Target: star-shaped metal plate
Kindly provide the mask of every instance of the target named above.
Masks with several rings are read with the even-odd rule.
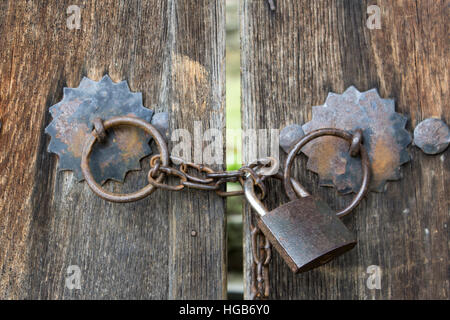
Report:
[[[375,88],[366,92],[359,92],[353,85],[342,94],[329,93],[324,105],[312,107],[312,121],[303,125],[303,129],[306,134],[314,130],[324,128],[337,128],[352,132],[358,129],[363,129],[363,140],[370,159],[372,175],[370,189],[377,192],[381,192],[385,190],[386,181],[401,179],[400,166],[411,159],[406,148],[412,141],[410,133],[405,129],[407,117],[395,112],[395,100],[381,98]],[[322,137],[306,145],[303,151],[308,157],[308,169],[319,174],[321,186],[335,186],[340,192],[345,193],[357,192],[360,188],[361,178],[361,163],[359,157],[351,157],[349,153],[349,145],[341,139],[334,137]]]
[[[64,95],[62,101],[51,107],[50,110],[53,120],[44,131],[51,136],[51,141],[48,147],[48,151],[57,154],[59,158],[59,170],[72,170],[79,181],[83,180],[80,164],[83,146],[87,136],[92,132],[94,118],[100,118],[105,120],[115,116],[132,116],[140,118],[148,122],[152,121],[153,111],[144,107],[142,101],[142,94],[131,92],[126,81],[115,83],[106,74],[101,80],[97,82],[85,77],[80,83],[79,88],[64,88]],[[150,135],[136,128],[122,126],[108,131],[106,142],[96,144],[90,158],[90,167],[95,179],[102,184],[109,179],[122,182],[127,172],[141,169],[140,160],[151,153],[151,149],[149,145]]]

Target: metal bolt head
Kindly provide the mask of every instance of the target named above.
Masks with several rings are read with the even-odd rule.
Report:
[[[301,125],[295,124],[286,127],[281,130],[280,135],[280,139],[279,141],[280,145],[285,152],[288,153],[293,145],[302,138],[305,134],[303,130]]]
[[[450,128],[441,119],[430,118],[425,120],[418,124],[414,131],[414,144],[418,147],[425,153],[430,155],[434,155],[443,152],[449,146],[450,142]]]
[[[191,237],[196,237],[197,235],[197,231],[193,230],[191,232]]]

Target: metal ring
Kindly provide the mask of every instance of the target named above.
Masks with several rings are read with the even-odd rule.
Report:
[[[81,162],[81,168],[85,179],[91,189],[100,197],[109,201],[121,203],[131,202],[139,200],[149,195],[156,189],[153,185],[149,184],[135,193],[123,194],[113,193],[103,189],[93,178],[89,165],[89,157],[93,149],[94,145],[98,139],[93,131],[86,141],[84,145]],[[115,127],[123,125],[133,126],[142,129],[152,136],[157,145],[160,153],[161,165],[168,166],[169,160],[168,148],[163,137],[155,127],[147,122],[138,118],[130,117],[125,117],[119,116],[107,120],[103,123],[105,130]],[[162,172],[155,181],[161,182],[166,175]]]
[[[313,131],[306,135],[299,141],[295,145],[290,151],[285,163],[284,186],[287,194],[291,201],[297,199],[298,197],[292,186],[291,179],[291,169],[294,158],[295,158],[300,150],[308,143],[313,140],[323,136],[334,136],[339,137],[347,141],[351,145],[354,137],[353,135],[343,130],[334,128],[329,128],[325,129],[321,129]],[[361,201],[367,192],[370,180],[370,171],[369,160],[367,152],[363,145],[361,143],[359,150],[361,157],[363,176],[361,187],[349,206],[336,214],[340,218],[350,213]]]

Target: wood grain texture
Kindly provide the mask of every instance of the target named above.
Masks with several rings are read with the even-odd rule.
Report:
[[[170,9],[171,27],[169,31],[170,51],[170,79],[165,79],[171,83],[167,101],[170,111],[172,128],[188,130],[192,138],[191,160],[197,163],[202,163],[206,160],[198,150],[202,150],[211,143],[204,140],[204,132],[209,129],[218,129],[223,132],[225,127],[225,14],[224,1],[204,1],[174,1]],[[170,280],[169,293],[170,297],[193,299],[224,299],[226,295],[226,241],[225,202],[213,192],[192,190],[169,195],[170,238],[169,274],[174,275]],[[224,170],[223,164],[212,165],[204,163],[215,169]],[[175,140],[172,144],[178,144],[181,140]],[[192,231],[196,232],[196,237],[191,236]],[[222,149],[222,164],[225,157]]]
[[[449,89],[449,42],[445,22],[449,15],[450,2],[426,0],[414,1],[364,1],[356,0],[290,1],[278,0],[276,12],[270,11],[266,1],[245,0],[241,2],[242,80],[242,112],[244,129],[281,128],[289,124],[302,123],[311,120],[311,106],[323,104],[329,91],[341,93],[352,84],[362,91],[377,87],[382,97],[395,99],[397,111],[411,117],[407,128],[411,131],[422,120],[429,117],[438,117],[450,124]],[[354,249],[325,266],[304,274],[294,275],[276,253],[270,270],[273,299],[449,299],[449,205],[450,165],[449,150],[438,156],[428,156],[411,146],[412,162],[402,167],[403,179],[389,184],[387,192],[380,194],[372,193],[344,222],[357,237],[359,243]],[[331,189],[317,187],[318,178],[307,170],[305,158],[301,157],[296,164],[295,174],[310,191],[320,196],[335,208],[343,208],[350,199],[338,195]],[[249,296],[249,286],[251,259],[248,227],[249,209],[245,207],[245,295]],[[367,7],[376,3],[382,11],[381,30],[370,30],[366,27]],[[371,265],[379,265],[382,271],[381,290],[371,290],[366,287],[367,269]],[[268,188],[279,190],[270,194],[267,204],[272,209],[287,200],[279,183],[274,181]]]
[[[190,126],[196,119],[219,129],[224,125],[224,30],[223,2],[195,1],[188,6],[182,1],[110,1],[2,1],[0,5],[0,118],[3,124],[0,136],[0,299],[142,299],[223,298],[225,293],[225,224],[223,200],[214,195],[200,196],[186,192],[168,195],[166,191],[157,191],[148,198],[132,204],[114,204],[103,201],[94,195],[85,183],[78,183],[70,172],[56,173],[57,157],[46,152],[49,138],[43,131],[51,119],[47,108],[61,100],[63,87],[77,87],[83,75],[98,80],[107,72],[115,82],[126,78],[132,91],[142,91],[145,106],[158,111],[170,111],[172,130],[183,125]],[[107,189],[127,192],[145,184],[145,172],[133,172],[128,175],[124,186],[108,182]],[[66,27],[67,7],[74,3],[82,8],[81,30],[70,30]],[[71,264],[81,267],[81,290],[70,290],[65,287],[66,270]],[[185,87],[199,97],[179,93]],[[190,238],[191,228],[200,231],[197,238]],[[148,161],[143,160],[142,166],[148,169]],[[197,98],[205,103],[199,104]]]

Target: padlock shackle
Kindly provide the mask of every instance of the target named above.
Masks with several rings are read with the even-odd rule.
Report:
[[[245,196],[247,200],[253,209],[261,216],[266,215],[269,211],[258,197],[255,191],[255,183],[251,178],[247,178],[244,183],[243,187]],[[291,177],[291,181],[293,188],[294,192],[296,193],[299,198],[304,198],[310,196],[310,193],[295,179]]]
[[[254,182],[252,178],[247,178],[245,180],[243,188],[244,188],[244,193],[247,200],[251,206],[261,217],[265,216],[269,212],[265,206],[262,202],[257,196],[255,190],[255,186]]]

